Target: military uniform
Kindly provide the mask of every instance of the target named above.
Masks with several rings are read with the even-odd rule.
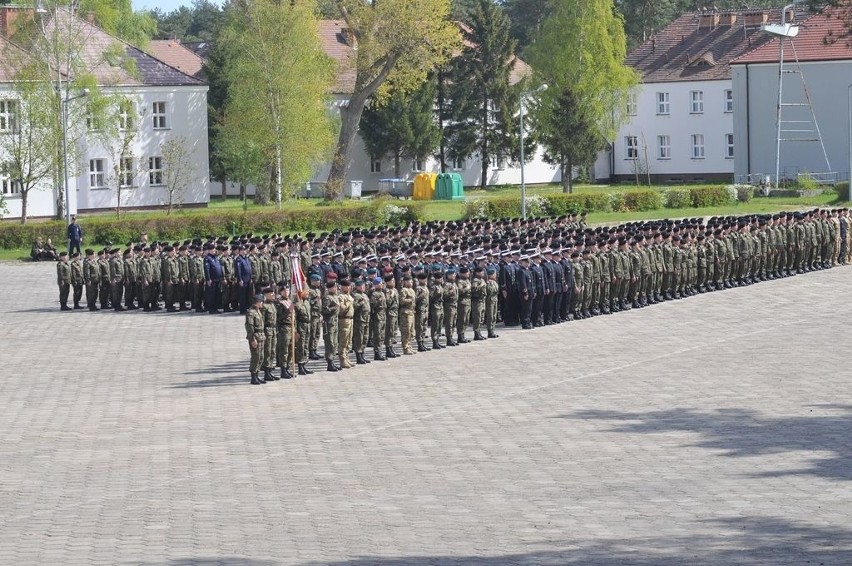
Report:
[[[261,371],[265,357],[265,325],[264,308],[258,303],[250,308],[247,312],[245,319],[246,336],[250,349],[250,364],[251,384],[257,384],[264,383],[259,378],[259,372]]]
[[[341,368],[349,368],[354,367],[350,361],[348,355],[352,345],[354,317],[354,299],[349,293],[341,292],[338,296],[339,307],[338,340],[338,356]]]
[[[328,291],[322,300],[321,310],[323,325],[323,333],[325,352],[325,358],[328,365],[328,371],[337,371],[341,368],[335,364],[335,356],[337,358],[339,322],[339,296]]]
[[[71,283],[71,268],[67,261],[67,254],[61,256],[60,260],[57,264],[57,284],[59,288],[59,293],[60,307],[62,311],[72,310],[67,305]]]
[[[416,294],[415,290],[409,286],[403,286],[399,292],[399,322],[403,354],[408,355],[415,354],[412,345],[412,339],[415,333],[414,328],[415,324]]]

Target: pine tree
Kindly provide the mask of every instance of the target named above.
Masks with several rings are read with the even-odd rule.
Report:
[[[398,178],[402,177],[401,162],[403,158],[424,159],[435,151],[440,133],[434,121],[433,108],[435,97],[435,82],[427,81],[417,90],[412,93],[395,92],[390,99],[384,102],[374,100],[364,111],[360,124],[360,133],[371,156],[375,158],[390,157],[394,160],[394,175]]]
[[[504,12],[490,0],[477,0],[468,24],[463,29],[464,47],[460,55],[451,63],[446,86],[452,118],[444,126],[443,134],[447,152],[451,158],[465,159],[477,153],[482,163],[480,186],[484,189],[488,182],[488,172],[491,159],[501,160],[512,156],[515,133],[513,117],[513,101],[516,97],[510,85],[510,75],[515,62],[514,55],[516,44],[509,36],[509,22]]]

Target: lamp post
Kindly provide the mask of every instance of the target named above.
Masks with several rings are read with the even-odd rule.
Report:
[[[525,135],[524,128],[524,113],[525,111],[524,104],[526,97],[543,92],[548,88],[548,84],[544,84],[531,91],[525,91],[520,94],[520,114],[519,123],[520,137],[520,166],[521,188],[521,214],[523,219],[526,220],[526,203],[525,170],[524,139]]]
[[[852,200],[852,83],[847,88],[847,116],[849,123],[849,163],[848,161],[849,169],[849,188],[846,197],[848,200]]]
[[[86,88],[80,94],[73,96],[67,96],[62,99],[61,111],[62,129],[62,147],[65,208],[65,214],[66,226],[70,224],[70,205],[69,192],[68,169],[68,152],[67,147],[68,125],[68,115],[67,108],[69,103],[74,100],[88,96],[90,90]]]

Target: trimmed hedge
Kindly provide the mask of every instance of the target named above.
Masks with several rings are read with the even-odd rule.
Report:
[[[624,206],[626,211],[647,211],[659,209],[663,207],[663,195],[658,191],[650,190],[641,190],[624,192]]]
[[[689,189],[681,188],[672,188],[674,189],[667,190],[665,196],[665,208],[686,208],[692,206],[692,198]]]
[[[237,233],[302,233],[312,230],[328,230],[358,226],[368,226],[384,223],[386,206],[392,203],[380,200],[367,206],[323,207],[315,210],[250,212],[232,211],[185,215],[178,214],[153,218],[134,218],[132,214],[123,219],[92,217],[80,218],[85,232],[84,239],[85,245],[103,246],[108,242],[116,244],[137,240],[140,234],[147,233],[152,240],[177,240]],[[63,248],[65,240],[65,223],[60,221],[30,223],[25,225],[9,222],[0,222],[0,248],[7,249],[29,247],[37,237],[50,238],[57,247]],[[412,221],[422,218],[424,204],[419,202],[405,202],[394,200],[392,205],[408,210],[402,217]]]
[[[719,187],[693,187],[689,189],[692,201],[692,206],[697,208],[720,206],[734,203],[726,187],[722,186]]]

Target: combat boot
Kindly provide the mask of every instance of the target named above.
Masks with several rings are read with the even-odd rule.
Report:
[[[479,341],[486,340],[486,339],[479,331],[475,331],[474,334],[474,341]]]
[[[437,349],[442,349],[442,347],[437,339],[433,339],[432,342],[432,349],[439,350]]]
[[[279,380],[279,378],[274,376],[274,375],[271,368],[265,368],[264,371],[264,380],[267,381],[275,381]]]
[[[359,365],[364,365],[370,363],[364,357],[362,353],[358,352],[356,352],[356,363]]]
[[[259,379],[257,371],[253,373],[251,373],[251,379],[250,384],[255,385],[259,384],[263,384],[264,382]]]
[[[333,360],[328,360],[327,365],[327,371],[331,372],[335,372],[339,371],[339,367],[334,364]]]
[[[354,366],[350,361],[347,356],[342,356],[340,359],[340,367],[344,369],[348,369],[354,367]]]
[[[313,373],[313,371],[307,369],[306,364],[304,363],[299,363],[301,364],[297,364],[298,370],[298,375],[308,375]]]
[[[316,350],[310,350],[309,353],[309,357],[308,355],[309,360],[318,360],[322,359],[318,355]]]
[[[423,341],[419,341],[417,342],[418,348],[418,352],[426,352],[431,350],[432,349],[426,347],[424,342]]]
[[[291,379],[294,377],[292,373],[289,368],[290,367],[285,366],[281,368],[281,374],[280,379]]]
[[[487,337],[487,338],[492,339],[492,338],[494,339],[499,338],[499,335],[493,332],[488,332]]]
[[[393,347],[392,346],[388,346],[387,348],[386,346],[386,357],[389,358],[396,358],[400,356],[395,352]]]

